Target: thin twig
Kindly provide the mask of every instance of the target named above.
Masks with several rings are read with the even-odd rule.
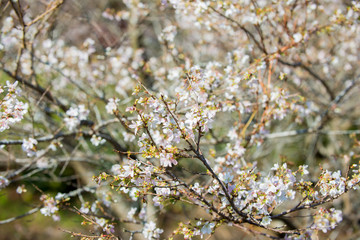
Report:
[[[15,217],[10,218],[5,220],[1,220],[0,222],[0,226],[2,224],[6,224],[12,222],[16,220],[30,215],[35,213],[40,210],[42,206],[40,206],[35,208],[34,208],[23,214]]]

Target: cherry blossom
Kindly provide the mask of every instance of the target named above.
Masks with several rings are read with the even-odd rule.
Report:
[[[150,240],[154,238],[157,239],[161,238],[160,237],[160,235],[163,231],[162,229],[156,228],[156,224],[152,221],[149,222],[145,224],[142,232],[145,238]]]
[[[342,230],[342,218],[353,221],[349,214],[360,204],[352,193],[360,184],[357,96],[360,4],[356,1],[248,1],[171,0],[159,1],[125,0],[120,4],[96,4],[100,14],[91,14],[92,3],[68,10],[63,1],[10,1],[2,11],[0,38],[0,75],[3,80],[0,90],[0,153],[5,161],[0,178],[0,187],[6,195],[15,192],[21,194],[28,190],[42,193],[42,197],[32,199],[34,208],[21,216],[0,220],[1,224],[37,212],[58,222],[60,212],[69,209],[83,218],[81,225],[88,225],[90,234],[80,233],[85,238],[111,239],[128,238],[160,239],[165,238],[202,238],[223,233],[224,227],[239,234],[250,233],[255,237],[295,239],[310,239],[333,236],[330,231],[340,234],[356,234],[355,224],[348,224],[349,231]],[[65,26],[55,19],[71,19],[72,24]],[[179,213],[179,206],[186,215],[172,217],[168,214]],[[50,196],[49,191],[59,191],[67,190]],[[60,182],[59,187],[48,183]]]

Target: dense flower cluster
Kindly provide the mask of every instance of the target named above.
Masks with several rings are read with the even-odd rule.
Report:
[[[22,95],[20,95],[21,91],[18,86],[18,82],[11,83],[10,81],[6,81],[6,86],[0,86],[0,107],[1,105],[0,112],[0,132],[10,128],[10,126],[15,124],[21,121],[28,110],[28,103],[24,103],[17,98]]]
[[[342,1],[224,0],[167,0],[157,1],[125,0],[109,4],[90,0],[85,11],[72,6],[67,13],[67,2],[62,0],[40,1],[12,1],[0,6],[0,152],[8,161],[0,167],[0,189],[6,193],[14,188],[19,195],[33,188],[42,193],[38,206],[23,216],[37,211],[58,221],[61,208],[70,209],[84,218],[82,225],[92,227],[91,236],[81,234],[84,238],[120,239],[140,234],[146,239],[160,239],[172,231],[170,238],[181,235],[186,239],[209,237],[229,229],[237,229],[271,238],[314,239],[334,229],[360,202],[341,199],[343,195],[358,188],[360,183],[357,97],[354,91],[359,81],[359,28],[360,6],[356,1]],[[59,181],[72,190],[67,193],[58,193],[54,199],[37,184],[26,185],[34,179],[45,183]],[[57,19],[66,19],[73,13],[71,27],[61,27]],[[73,201],[62,204],[71,198],[77,198],[80,206],[72,208]],[[101,9],[101,14],[91,14],[90,7]],[[170,226],[178,225],[177,229],[165,229],[164,221]],[[353,234],[358,230],[353,227],[348,234]]]
[[[40,209],[40,211],[43,215],[48,216],[52,216],[52,218],[56,221],[60,220],[60,218],[58,214],[58,211],[59,209],[57,205],[59,203],[52,197],[50,197],[46,195],[42,195],[40,199],[40,201],[42,201],[44,206]]]
[[[314,218],[314,224],[313,229],[317,229],[322,231],[325,233],[330,230],[335,228],[336,227],[338,223],[342,221],[342,212],[333,208],[329,209],[329,210],[321,208]]]

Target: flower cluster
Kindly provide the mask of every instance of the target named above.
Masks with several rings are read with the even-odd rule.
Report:
[[[107,113],[112,114],[117,111],[117,104],[119,101],[120,100],[116,98],[113,98],[109,99],[109,100],[105,108],[106,108]]]
[[[342,177],[341,178],[341,174],[340,170],[339,170],[335,172],[331,172],[326,170],[320,177],[318,184],[319,188],[320,188],[320,192],[323,197],[326,196],[334,197],[342,194],[345,192],[346,184],[346,178]]]
[[[6,178],[2,176],[0,176],[0,189],[7,187],[10,183],[10,181]]]
[[[336,210],[332,208],[328,210],[323,208],[322,207],[314,217],[314,225],[311,227],[314,229],[320,230],[324,232],[325,233],[330,230],[335,228],[339,222],[341,222],[343,218],[342,217],[342,213],[340,210]]]
[[[0,86],[0,132],[10,128],[10,126],[21,121],[28,110],[28,104],[21,101],[17,98],[20,96],[21,91],[18,86],[18,82],[10,83],[10,81],[6,81],[6,86]]]
[[[92,136],[90,140],[91,142],[94,146],[98,146],[103,144],[107,141],[99,136],[93,135]]]
[[[160,34],[159,39],[160,41],[173,42],[176,35],[176,27],[171,25],[163,29],[162,33]]]
[[[76,107],[71,107],[66,113],[67,117],[65,118],[64,119],[65,124],[70,131],[72,131],[77,128],[80,124],[81,120],[86,120],[88,115],[89,115],[89,110],[86,109],[84,105],[80,105]]]
[[[226,225],[231,230],[236,228],[269,237],[285,236],[290,239],[312,239],[321,230],[324,234],[334,229],[348,212],[360,205],[357,199],[350,203],[340,197],[360,186],[359,151],[357,99],[354,90],[358,83],[360,5],[355,1],[297,1],[165,0],[159,1],[125,0],[118,4],[90,3],[78,9],[62,7],[63,0],[47,1],[10,1],[0,12],[0,76],[3,82],[0,89],[0,155],[9,161],[1,169],[0,189],[7,187],[13,181],[19,182],[16,192],[20,194],[26,191],[24,182],[41,180],[45,183],[61,180],[61,189],[70,187],[72,191],[52,197],[45,192],[41,197],[40,213],[58,220],[62,203],[71,197],[78,198],[82,205],[74,210],[84,218],[83,224],[88,224],[99,239],[136,238],[139,233],[146,239],[162,239],[168,230],[154,222],[154,215],[174,226],[174,221],[181,221],[172,235],[182,235],[186,239],[216,234]],[[71,27],[61,26],[52,18],[67,19],[73,14]],[[179,213],[179,206],[184,216],[168,218],[167,214]],[[96,5],[102,14],[92,14],[89,8]],[[85,11],[87,21],[78,17]],[[345,205],[345,211],[333,209]]]
[[[36,146],[38,143],[38,141],[37,140],[33,138],[28,138],[30,139],[23,139],[22,148],[25,153],[27,153],[27,157],[28,156],[30,157],[35,155],[36,153]]]
[[[155,223],[151,221],[147,223],[146,223],[143,228],[142,233],[146,239],[150,240],[156,238],[154,239],[158,239],[160,238],[160,234],[164,231],[161,229],[157,228]]]
[[[58,200],[55,200],[54,198],[47,195],[42,195],[39,200],[43,202],[43,206],[40,210],[41,213],[45,216],[53,216],[51,217],[55,220],[53,221],[59,221],[60,219],[59,215],[58,214],[59,209],[58,206]]]

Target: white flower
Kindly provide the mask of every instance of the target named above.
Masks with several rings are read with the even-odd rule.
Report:
[[[238,138],[239,138],[239,137],[236,131],[236,128],[231,128],[228,133],[227,136],[231,139],[229,140],[234,140]]]
[[[154,239],[152,238],[158,239],[160,238],[160,234],[164,231],[162,229],[156,228],[156,224],[152,221],[149,222],[144,225],[144,227],[142,233],[146,239],[150,240]]]
[[[79,105],[78,108],[78,114],[79,120],[86,120],[87,116],[88,116],[90,111],[84,108],[86,107],[83,105]]]
[[[82,204],[81,208],[78,210],[82,213],[87,214],[90,212],[90,208],[85,204]]]
[[[92,135],[92,138],[90,139],[91,143],[95,146],[98,146],[103,144],[107,141],[106,140],[101,138],[100,136]]]
[[[272,220],[270,216],[266,216],[262,218],[261,224],[265,226],[269,225],[270,224]]]
[[[139,218],[145,221],[146,221],[147,216],[146,215],[146,203],[144,203],[141,209],[141,212],[140,210],[138,217],[139,215]]]
[[[57,150],[56,143],[55,142],[51,142],[49,146],[47,147],[53,151],[56,151]]]
[[[354,1],[352,1],[353,6],[356,8],[360,8],[360,2]]]
[[[212,231],[213,227],[214,229],[215,223],[209,223],[209,222],[205,224],[201,229],[201,234],[211,234],[213,230]]]
[[[182,70],[180,67],[177,67],[169,69],[167,77],[170,81],[174,81],[180,78]]]
[[[52,47],[53,43],[54,42],[50,39],[47,39],[42,42],[42,47],[46,49],[50,49]]]
[[[131,208],[127,215],[127,219],[132,220],[134,220],[134,216],[137,210],[137,208]]]
[[[6,178],[2,176],[0,176],[0,189],[4,188],[9,185],[10,181]]]
[[[60,216],[56,214],[55,214],[53,215],[52,216],[53,220],[56,221],[60,221]]]
[[[72,107],[68,110],[67,110],[66,114],[71,117],[77,117],[79,113],[77,108],[76,107]]]
[[[279,169],[279,165],[280,164],[276,163],[275,162],[274,167],[271,168],[271,170],[277,171]]]
[[[136,201],[138,199],[137,192],[138,194],[138,189],[136,188],[132,188],[130,192],[129,191],[129,195],[133,201]]]
[[[167,167],[171,167],[173,165],[177,165],[177,161],[175,160],[173,155],[172,153],[168,153],[164,151],[161,153],[160,154],[160,162],[161,166]]]
[[[164,196],[166,196],[170,195],[171,190],[169,189],[171,188],[163,188],[155,187],[156,194]]]
[[[153,201],[154,205],[155,206],[159,207],[161,209],[164,207],[162,203],[163,202],[163,198],[158,196],[154,196],[156,197],[153,197]]]
[[[47,195],[42,195],[40,199],[42,202],[43,200],[44,207],[40,209],[40,212],[45,216],[52,216],[54,214],[59,210],[54,199],[54,198],[46,196]]]
[[[16,97],[20,95],[21,91],[17,86],[18,82],[16,81],[13,83],[7,80],[5,88],[0,86],[0,93],[4,93],[6,88],[7,89],[7,93],[6,94],[1,101],[0,108],[0,132],[10,128],[10,126],[22,120],[24,115],[27,113],[28,108],[28,104],[20,101]]]
[[[98,225],[102,227],[104,227],[106,223],[106,220],[103,218],[99,218],[95,217],[95,220]]]
[[[55,197],[56,200],[60,200],[64,198],[65,198],[66,195],[63,193],[57,193],[57,195]]]
[[[125,132],[121,133],[123,134],[123,140],[126,142],[131,142],[135,140],[135,136],[133,134]]]
[[[115,114],[114,113],[117,109],[117,104],[119,101],[120,100],[116,98],[113,98],[109,99],[109,100],[106,106],[105,106],[107,113],[111,114]]]
[[[298,168],[302,171],[303,176],[304,175],[310,174],[309,173],[308,169],[307,171],[308,166],[307,165],[303,165]]]
[[[286,197],[292,200],[295,198],[295,191],[291,190],[288,190],[286,193]]]
[[[224,183],[228,184],[227,183],[233,182],[232,181],[234,177],[234,176],[231,175],[231,173],[227,172],[223,173],[220,173],[219,175],[220,181],[221,179]]]
[[[45,158],[41,158],[36,161],[36,166],[41,169],[46,169],[51,167],[52,165],[50,161],[48,160],[50,159]]]
[[[79,119],[78,119],[74,117],[69,117],[71,118],[65,118],[64,120],[65,124],[70,131],[73,131],[80,123]]]
[[[318,213],[314,217],[314,224],[312,228],[315,229],[321,230],[325,233],[329,230],[334,229],[338,223],[342,221],[342,212],[339,210],[334,210],[336,209],[332,208],[329,210],[322,208],[321,208]]]
[[[165,27],[160,35],[159,40],[160,38],[160,42],[161,41],[173,42],[177,32],[176,31],[176,27],[172,25],[168,25],[170,26]]]
[[[22,147],[24,151],[33,150],[36,144],[38,143],[36,139],[30,138],[27,140],[24,139],[23,142]]]
[[[118,164],[114,164],[111,168],[111,172],[115,175],[120,175],[121,173],[121,166]]]
[[[87,47],[91,46],[95,44],[95,41],[93,39],[89,38],[88,38],[83,42],[83,46],[86,47]]]
[[[201,190],[202,190],[199,183],[197,182],[196,182],[193,187],[190,188],[199,194],[201,194]]]
[[[80,125],[80,121],[82,120],[86,120],[86,119],[89,114],[89,110],[85,109],[85,107],[84,105],[80,105],[77,107],[72,107],[66,112],[67,116],[64,120],[65,124],[70,131],[73,131],[76,127]]]
[[[137,168],[133,165],[124,165],[122,168],[122,170],[120,174],[118,175],[122,177],[120,178],[125,178],[129,177],[133,178],[135,174],[135,168]]]
[[[23,194],[21,193],[27,192],[27,191],[24,185],[20,185],[22,186],[18,186],[16,190],[16,192],[19,194]]]
[[[301,41],[303,37],[301,33],[297,33],[293,35],[294,41],[295,42],[297,43]]]
[[[37,143],[38,144],[37,140],[33,138],[28,138],[30,139],[23,139],[23,142],[22,147],[23,151],[27,153],[27,157],[28,156],[30,157],[35,155],[36,147]]]

